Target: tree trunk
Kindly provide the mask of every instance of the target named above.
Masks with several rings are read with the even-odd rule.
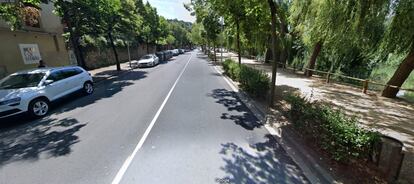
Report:
[[[270,60],[272,60],[272,49],[271,48],[267,48],[265,52],[265,63],[270,63]]]
[[[149,54],[149,42],[147,40],[146,45],[146,53]]]
[[[79,43],[79,39],[77,39],[78,41],[76,42],[77,46],[77,48],[80,60],[80,66],[85,69],[87,70],[88,68],[86,65],[86,63],[84,57],[83,51],[82,48]]]
[[[237,38],[237,43],[238,57],[239,67],[241,64],[241,54],[240,39],[240,22],[238,18],[236,21],[236,28],[237,36],[236,40]]]
[[[77,62],[78,66],[83,67],[81,68],[87,69],[83,56],[79,47],[78,36],[76,36],[74,32],[72,27],[72,23],[69,17],[67,10],[65,9],[64,13],[64,17],[63,17],[67,25],[67,26],[69,33],[69,37]]]
[[[386,86],[384,90],[382,92],[382,96],[385,97],[391,98],[395,98],[399,90],[398,88],[390,87],[393,86],[401,87],[406,80],[414,69],[414,49],[412,49],[409,53],[408,55],[399,66],[392,77],[388,82],[387,85],[392,85],[390,86]]]
[[[78,66],[83,67],[81,68],[87,69],[87,68],[83,55],[82,50],[79,44],[79,37],[75,38],[77,37],[73,36],[72,41],[72,45],[74,52],[75,55],[77,60]]]
[[[218,62],[217,61],[216,54],[216,45],[217,44],[213,43],[213,47],[214,53],[213,51],[214,55],[213,59],[214,57],[214,63]]]
[[[272,69],[272,81],[271,85],[270,98],[269,107],[273,107],[274,105],[274,100],[276,84],[277,69],[276,56],[277,45],[276,42],[276,26],[277,22],[276,15],[276,8],[275,4],[273,0],[268,0],[268,3],[270,7],[271,13],[271,23],[272,51],[273,64]]]
[[[121,69],[119,60],[117,51],[116,50],[115,46],[113,42],[113,40],[112,33],[110,32],[108,32],[108,38],[109,36],[111,46],[115,56],[116,64],[117,71],[120,71]]]
[[[307,68],[312,69],[314,69],[315,68],[316,60],[321,50],[322,46],[322,42],[320,41],[315,44],[313,52],[311,57],[307,66]],[[309,70],[305,70],[305,75],[309,77],[312,76],[313,72]]]

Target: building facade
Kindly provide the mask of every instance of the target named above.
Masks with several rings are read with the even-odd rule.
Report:
[[[51,3],[46,4],[42,3],[40,6],[40,10],[28,10],[39,14],[36,19],[29,21],[24,21],[24,24],[21,29],[12,31],[7,23],[1,20],[0,21],[0,78],[20,70],[28,69],[37,67],[40,59],[44,61],[48,67],[61,66],[76,64],[76,61],[71,60],[63,36],[63,26],[59,17],[53,13],[54,5]]]

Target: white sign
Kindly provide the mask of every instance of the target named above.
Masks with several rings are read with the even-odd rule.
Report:
[[[19,46],[23,60],[25,64],[38,64],[41,59],[41,57],[39,49],[37,44],[19,44]]]

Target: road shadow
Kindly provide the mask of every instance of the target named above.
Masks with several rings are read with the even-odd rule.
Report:
[[[215,179],[217,183],[223,183],[248,184],[252,183],[256,184],[285,183],[309,183],[306,178],[302,173],[300,169],[292,160],[283,149],[279,143],[269,134],[264,136],[265,137],[263,142],[252,144],[247,148],[238,145],[234,143],[227,143],[223,144],[220,153],[223,157],[225,164],[221,169],[226,173],[224,177]]]
[[[72,118],[59,119],[61,120],[53,119],[46,119],[37,121],[5,131],[4,130],[0,131],[0,168],[7,164],[19,161],[37,161],[40,157],[45,158],[64,156],[71,153],[71,146],[79,142],[79,137],[75,134],[88,123],[81,123],[77,120]]]
[[[216,100],[215,102],[224,106],[227,108],[227,111],[223,113],[220,117],[221,119],[228,120],[232,120],[235,124],[239,125],[248,130],[252,130],[256,128],[261,128],[259,127],[263,126],[260,122],[246,106],[242,102],[237,95],[236,92],[231,91],[224,89],[214,89],[208,96],[213,98]]]
[[[99,72],[93,75],[93,79],[95,83],[102,81],[110,77],[120,75],[125,72],[128,72],[125,70],[118,71],[116,70],[104,70],[106,71]]]
[[[101,82],[96,87],[95,93],[86,97],[82,93],[77,93],[70,95],[51,104],[52,110],[49,116],[38,120],[34,120],[26,115],[21,115],[3,119],[0,119],[0,166],[13,162],[23,160],[35,160],[39,159],[40,155],[50,157],[56,157],[66,155],[71,152],[71,146],[79,141],[79,137],[74,134],[87,124],[81,123],[77,120],[73,118],[55,119],[57,115],[93,104],[100,100],[111,97],[120,92],[126,87],[134,84],[134,81],[139,80],[146,77],[146,72],[142,71],[132,71],[116,76],[112,79]]]
[[[103,99],[109,98],[116,94],[120,92],[126,87],[134,84],[134,80],[135,81],[142,79],[146,77],[147,72],[143,71],[131,71],[119,75],[111,79],[102,82],[96,85],[95,92],[91,95],[86,96],[79,92],[69,95],[52,103],[51,106],[51,110],[49,114],[49,117],[53,115],[58,115],[63,113],[69,111],[79,108],[85,107]],[[15,116],[8,118],[0,119],[0,130],[12,128],[32,121],[32,118],[28,117],[27,114],[23,114]],[[47,117],[43,119],[47,119]]]

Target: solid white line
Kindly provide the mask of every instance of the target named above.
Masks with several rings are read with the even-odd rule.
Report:
[[[168,100],[172,93],[175,87],[186,69],[193,55],[191,55],[186,64],[179,75],[160,107],[156,113],[154,117],[141,138],[131,155],[129,155],[118,172],[115,178],[113,179],[112,184],[119,184],[128,168],[136,154],[141,148],[143,145],[150,132],[158,118]]]
[[[219,70],[217,66],[212,67],[214,68],[216,72],[220,74],[225,81],[234,92],[238,92],[239,91],[233,84],[233,83],[228,80]]]

